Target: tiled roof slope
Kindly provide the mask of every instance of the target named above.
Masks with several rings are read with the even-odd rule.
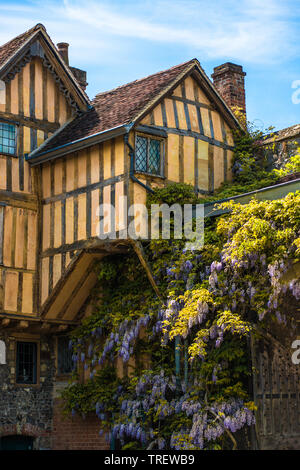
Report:
[[[97,94],[92,102],[92,108],[70,123],[48,142],[41,150],[43,153],[71,142],[123,125],[131,123],[147,105],[153,99],[158,95],[180,75],[190,68],[195,63],[195,59],[189,61],[166,70],[132,82],[109,91]]]
[[[280,178],[277,184],[280,183],[284,183],[290,181],[297,180],[295,179],[300,179],[300,172],[295,172],[297,173],[293,173]]]
[[[289,140],[293,138],[298,137],[300,136],[300,124],[297,124],[290,127],[282,129],[271,134],[266,136],[265,137],[261,142],[263,145],[279,141],[285,140]]]
[[[35,32],[43,27],[44,28],[42,24],[37,24],[32,28],[18,36],[1,46],[0,47],[0,67],[26,42]]]

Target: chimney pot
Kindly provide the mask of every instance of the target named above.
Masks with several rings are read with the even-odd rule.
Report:
[[[69,66],[69,61],[68,52],[69,44],[65,42],[60,42],[62,43],[57,43],[57,46],[58,52],[65,63],[70,69],[78,83],[83,90],[85,90],[88,84],[86,80],[87,76],[87,75],[86,71],[73,67]]]
[[[57,46],[58,51],[61,57],[67,65],[69,65],[69,61],[68,52],[69,44],[64,42],[60,42],[62,43],[58,43]]]

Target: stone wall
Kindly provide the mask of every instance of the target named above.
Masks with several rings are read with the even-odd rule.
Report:
[[[277,168],[282,168],[284,165],[292,156],[296,154],[298,148],[300,148],[300,137],[290,141],[286,141],[276,142],[273,148],[267,149],[268,163],[270,169]]]
[[[283,167],[288,160],[295,154],[300,147],[300,124],[282,130],[267,138],[262,141],[262,147],[267,160],[268,170],[275,168],[279,169]]]
[[[19,435],[34,437],[34,449],[69,450],[81,450],[88,449],[93,450],[106,449],[110,446],[105,442],[104,435],[100,436],[101,421],[93,415],[88,416],[85,420],[79,416],[67,418],[62,415],[59,397],[61,390],[68,384],[68,378],[56,379],[55,356],[55,338],[45,336],[40,338],[40,369],[38,385],[23,385],[15,383],[16,363],[15,354],[17,341],[23,339],[14,337],[12,332],[4,335],[1,331],[0,340],[5,341],[6,351],[6,364],[0,364],[0,436]],[[31,341],[37,341],[37,337]]]
[[[15,374],[16,370],[15,355],[16,339],[12,336],[1,334],[0,339],[4,341],[6,346],[6,364],[0,364],[0,436],[11,435],[26,435],[35,437],[34,446],[35,449],[51,449],[51,443],[52,418],[53,406],[53,383],[55,371],[54,348],[54,342],[52,338],[42,337],[40,343],[40,385],[21,385],[15,383]]]

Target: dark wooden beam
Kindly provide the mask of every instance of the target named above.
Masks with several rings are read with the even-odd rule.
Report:
[[[43,119],[38,119],[34,117],[18,116],[17,121],[16,120],[16,115],[9,112],[0,112],[0,119],[2,120],[21,125],[35,129],[53,133],[58,130],[60,126],[59,122],[51,123]]]
[[[50,196],[51,197],[44,198],[42,201],[43,204],[48,204],[52,202],[61,201],[62,201],[70,197],[78,196],[78,195],[93,191],[93,190],[105,187],[106,186],[115,184],[123,180],[124,179],[124,175],[122,173],[121,175],[115,176],[98,182],[82,187],[76,189],[68,192]]]
[[[3,202],[15,207],[16,207],[33,210],[33,211],[37,211],[37,207],[38,203],[37,198],[35,195],[31,195],[22,193],[20,193],[9,191],[0,190],[0,202]]]
[[[157,285],[155,282],[150,266],[147,259],[141,242],[137,240],[131,240],[132,246],[146,272],[148,278],[156,294],[163,304],[164,302]]]
[[[124,239],[118,238],[119,233],[116,231],[116,240],[102,240],[97,237],[91,237],[90,239],[86,240],[77,241],[71,244],[66,244],[61,246],[57,248],[50,248],[41,253],[41,257],[48,257],[68,252],[82,250],[86,252],[96,253],[105,255],[117,253],[128,253],[128,246],[126,246]]]

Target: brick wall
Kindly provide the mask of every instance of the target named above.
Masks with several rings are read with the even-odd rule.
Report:
[[[244,112],[246,113],[246,109],[245,88],[244,78],[246,74],[243,70],[242,66],[234,64],[228,62],[226,63],[214,68],[214,73],[212,74],[213,82],[218,91],[226,103],[230,108],[238,107]]]
[[[52,440],[52,450],[105,450],[110,448],[105,439],[105,432],[102,436],[98,435],[101,428],[101,423],[99,419],[93,415],[89,416],[83,419],[79,416],[75,416],[71,418],[67,418],[61,414],[61,401],[57,398],[54,402]]]
[[[29,436],[34,438],[33,450],[34,449],[36,450],[45,449],[49,450],[51,445],[50,446],[51,440],[51,434],[49,430],[46,430],[40,427],[25,423],[17,423],[15,424],[7,424],[0,427],[0,437],[15,436]]]

